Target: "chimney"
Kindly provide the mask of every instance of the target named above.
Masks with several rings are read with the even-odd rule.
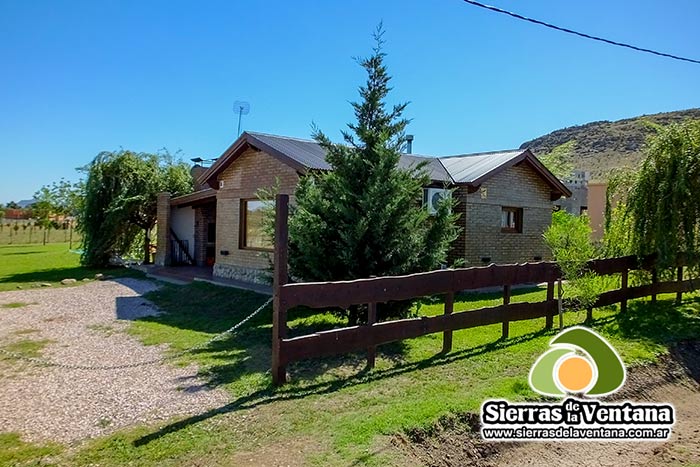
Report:
[[[207,169],[201,165],[197,164],[196,164],[190,169],[190,173],[195,183],[195,188],[194,186],[195,191],[200,191],[203,187],[199,184],[197,182],[197,180]]]
[[[412,154],[412,144],[414,139],[414,135],[406,135],[406,153],[408,154]]]

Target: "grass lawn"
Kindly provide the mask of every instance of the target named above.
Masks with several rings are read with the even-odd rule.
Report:
[[[484,399],[500,397],[517,400],[537,397],[526,384],[529,368],[557,330],[544,331],[544,319],[511,323],[510,339],[501,340],[501,324],[454,332],[453,353],[441,355],[441,333],[380,346],[375,370],[366,371],[363,353],[301,362],[289,366],[292,382],[281,388],[273,388],[270,374],[271,310],[269,306],[235,335],[179,359],[176,364],[197,363],[203,378],[212,386],[228,390],[233,401],[206,413],[161,424],[135,427],[64,450],[59,446],[30,444],[11,433],[0,434],[0,465],[104,465],[234,465],[258,460],[260,464],[273,464],[285,458],[290,464],[331,465],[403,465],[402,453],[392,446],[390,436],[407,429],[431,426],[439,417],[477,410]],[[168,343],[173,351],[190,348],[229,328],[266,300],[262,295],[195,282],[188,286],[166,285],[147,296],[166,313],[134,322],[128,331],[147,345]],[[673,306],[673,295],[661,296],[655,306],[644,300],[633,301],[624,316],[613,307],[595,311],[592,326],[608,338],[629,365],[654,360],[676,341],[700,336],[700,295],[687,295],[682,306]],[[0,247],[0,290],[12,290],[39,282],[56,283],[67,276],[80,280],[99,272],[79,267],[78,255],[68,252],[67,244]],[[299,309],[290,312],[290,334],[297,335],[344,325],[332,314]],[[501,294],[465,294],[457,297],[455,311],[500,305]],[[544,300],[544,289],[513,290],[512,302]],[[441,314],[442,301],[425,299],[418,310],[421,315]],[[581,324],[586,317],[585,312],[565,314],[565,325]],[[42,350],[20,342],[17,350],[32,355]],[[135,273],[128,270],[109,270],[110,275]],[[10,307],[21,307],[27,303],[15,302]]]
[[[54,443],[40,444],[33,444],[22,441],[17,433],[0,433],[0,466],[7,466],[32,465],[47,465],[33,462],[35,459],[58,454],[63,451],[63,447]]]
[[[66,465],[232,465],[257,459],[261,464],[274,462],[264,457],[272,452],[293,464],[303,462],[312,465],[400,465],[405,461],[389,441],[390,435],[410,428],[431,426],[440,416],[478,410],[484,399],[501,397],[516,400],[536,397],[527,384],[528,370],[538,355],[542,353],[556,330],[544,332],[544,319],[511,323],[510,339],[501,340],[501,324],[454,332],[453,353],[440,355],[441,337],[440,333],[380,347],[375,370],[364,371],[364,354],[301,362],[290,367],[292,382],[281,388],[272,388],[270,370],[271,309],[266,309],[235,336],[181,359],[180,364],[193,362],[202,366],[201,374],[213,386],[223,387],[234,399],[227,405],[197,416],[173,421],[167,425],[137,427],[86,444],[74,454],[60,459]],[[147,297],[168,313],[134,322],[130,332],[147,344],[170,343],[173,350],[185,349],[202,342],[236,322],[266,300],[260,295],[199,283],[183,287],[167,285]],[[592,326],[608,338],[629,365],[654,360],[676,341],[700,335],[700,295],[689,295],[682,306],[673,306],[672,295],[661,296],[656,306],[642,299],[631,303],[627,314],[621,316],[614,307],[596,311]],[[342,325],[334,316],[302,309],[290,314],[291,335]],[[500,294],[460,295],[455,305],[455,311],[500,304]],[[537,301],[544,298],[544,289],[514,290],[512,301]],[[426,315],[442,313],[441,301],[425,301],[419,312]],[[582,324],[586,313],[566,313],[565,325]]]
[[[27,221],[18,221],[5,219],[0,222],[0,245],[26,245],[24,244],[42,245],[44,242],[45,231],[32,223]],[[68,244],[71,237],[71,232],[67,229],[50,229],[46,238],[46,243],[50,244],[55,243],[64,243]],[[81,235],[75,228],[72,233],[72,238],[74,247],[80,244],[81,239]],[[17,225],[17,230],[13,230],[15,225]]]
[[[31,288],[43,283],[49,283],[57,287],[62,279],[71,278],[80,281],[85,278],[93,278],[96,273],[103,273],[115,276],[135,275],[140,274],[135,271],[123,268],[117,268],[106,270],[96,270],[83,267],[79,263],[80,255],[69,251],[69,243],[56,243],[44,245],[0,245],[0,292],[22,288]]]

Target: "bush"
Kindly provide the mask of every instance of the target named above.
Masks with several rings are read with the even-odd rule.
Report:
[[[551,226],[544,233],[544,239],[561,269],[566,283],[564,287],[565,296],[568,304],[575,309],[588,308],[596,301],[597,297],[604,289],[604,284],[601,277],[587,270],[586,262],[596,256],[596,250],[591,240],[591,230],[587,215],[575,216],[561,210],[554,213]]]

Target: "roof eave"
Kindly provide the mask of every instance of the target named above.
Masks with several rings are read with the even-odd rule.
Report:
[[[524,162],[528,163],[551,188],[550,198],[553,202],[563,196],[568,197],[572,195],[571,191],[539,161],[533,153],[528,148],[519,155],[484,174],[472,181],[458,183],[458,185],[467,185],[469,194],[477,191],[483,182],[504,170]]]
[[[527,155],[526,159],[533,167],[548,183],[552,189],[550,197],[553,202],[563,196],[568,197],[572,196],[572,192],[548,169],[542,163],[528,148],[524,151]]]
[[[229,146],[213,165],[198,178],[197,182],[202,185],[206,184],[214,189],[218,189],[217,179],[218,175],[222,172],[246,150],[250,148],[265,152],[301,173],[306,173],[310,168],[289,157],[285,154],[264,142],[247,132],[243,132],[240,137]]]
[[[203,173],[200,176],[197,180],[197,183],[201,186],[208,185],[215,190],[218,189],[217,177],[229,164],[231,159],[236,157],[243,150],[247,149],[248,144],[247,137],[247,133],[243,132],[239,138],[232,143],[216,161],[216,162]]]

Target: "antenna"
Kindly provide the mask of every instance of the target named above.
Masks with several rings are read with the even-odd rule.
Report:
[[[241,119],[242,115],[247,115],[250,110],[250,106],[249,102],[243,101],[235,101],[233,105],[233,110],[238,113],[238,136],[241,132]]]

